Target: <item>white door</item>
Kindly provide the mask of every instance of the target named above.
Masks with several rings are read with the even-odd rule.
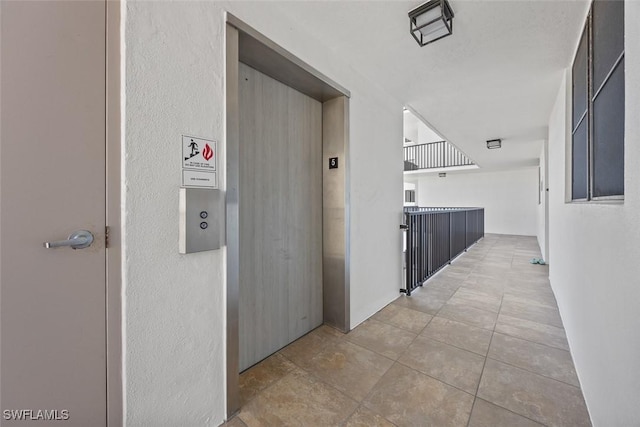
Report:
[[[1,426],[55,425],[93,427],[106,425],[105,173],[105,1],[1,1],[0,6],[1,33],[0,230],[0,388]],[[64,240],[79,229],[89,231],[96,238],[88,248],[76,249],[66,246],[46,249],[42,243]]]

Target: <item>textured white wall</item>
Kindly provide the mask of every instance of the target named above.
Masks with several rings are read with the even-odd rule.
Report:
[[[210,25],[221,20],[220,11],[212,14],[206,3],[175,5],[163,2],[126,2],[125,36],[126,52],[124,82],[125,86],[124,191],[124,276],[126,424],[132,426],[218,425],[224,416],[224,331],[225,305],[223,261],[225,251],[213,251],[190,255],[178,255],[178,189],[181,183],[180,133],[223,140],[224,114],[223,105],[222,24]],[[220,174],[220,186],[224,189],[224,174]],[[219,159],[220,166],[224,167],[224,159]]]
[[[538,199],[537,186],[537,167],[505,171],[482,172],[466,173],[449,173],[445,178],[441,178],[436,175],[421,176],[418,180],[418,193],[417,198],[419,206],[432,206],[455,207],[464,206],[485,208],[485,232],[489,233],[523,235],[533,236],[537,235],[537,203]]]
[[[123,4],[125,57],[124,62],[124,177],[123,194],[125,373],[126,424],[132,426],[219,425],[225,415],[225,250],[188,255],[178,255],[178,189],[180,185],[180,134],[185,133],[220,141],[220,187],[224,188],[225,103],[224,99],[224,13],[226,9],[351,91],[350,111],[351,175],[351,323],[355,326],[397,296],[401,273],[401,233],[397,230],[402,218],[402,104],[333,55],[329,47],[307,34],[283,14],[284,2],[127,2]]]
[[[551,284],[556,296],[581,384],[594,426],[636,426],[640,425],[640,317],[640,175],[640,120],[640,25],[640,2],[627,1],[625,23],[626,106],[625,149],[625,204],[593,204],[565,203],[565,191],[567,175],[565,150],[570,141],[568,130],[570,107],[569,99],[570,75],[561,87],[549,124],[550,216],[550,250],[553,260],[550,266]]]

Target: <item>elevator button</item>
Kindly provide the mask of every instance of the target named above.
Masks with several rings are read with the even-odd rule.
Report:
[[[194,188],[180,188],[179,193],[179,254],[185,254],[218,249],[224,245],[225,209],[225,201],[224,192],[216,189]]]

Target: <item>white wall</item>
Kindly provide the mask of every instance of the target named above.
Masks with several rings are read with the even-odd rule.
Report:
[[[419,120],[418,129],[418,136],[417,143],[423,144],[424,143],[435,142],[442,141],[442,138],[426,125]]]
[[[537,230],[538,186],[537,182],[538,173],[537,167],[505,171],[462,173],[448,173],[444,179],[432,174],[418,177],[418,191],[417,198],[419,206],[430,206],[457,207],[461,206],[485,208],[485,233],[491,233],[536,236]]]
[[[124,52],[123,182],[124,272],[123,286],[125,354],[125,401],[127,426],[219,425],[225,416],[225,250],[188,255],[178,255],[178,189],[180,185],[180,135],[184,133],[218,140],[222,149],[220,187],[224,189],[225,104],[224,97],[224,9],[228,10],[351,91],[350,111],[351,227],[351,323],[355,326],[397,296],[401,278],[401,233],[397,230],[402,218],[402,151],[398,142],[402,136],[402,104],[386,95],[384,91],[349,67],[318,40],[306,34],[279,9],[287,6],[277,2],[123,2]]]
[[[546,140],[541,150],[540,157],[540,168],[539,185],[540,189],[539,202],[537,209],[537,237],[539,246],[544,260],[549,264],[549,256],[546,249],[547,241],[548,221],[547,217],[548,213],[548,209],[546,201],[547,195],[546,189],[547,185],[547,181],[546,174],[547,170],[546,163],[546,152],[548,145]]]
[[[441,141],[443,139],[426,125],[415,115],[408,109],[403,111],[403,126],[404,138],[411,140],[410,144],[421,144],[431,142]],[[404,144],[407,144],[406,140]]]
[[[553,259],[550,268],[551,283],[556,296],[579,377],[594,426],[640,426],[640,249],[640,122],[637,118],[640,113],[640,25],[640,2],[627,1],[625,23],[626,102],[625,155],[625,204],[593,204],[565,203],[565,191],[567,175],[565,150],[569,143],[568,129],[570,106],[568,92],[570,75],[562,85],[549,123],[550,218],[550,249]]]
[[[405,199],[404,206],[416,206],[417,204],[417,190],[416,185],[417,184],[413,183],[403,182],[404,192],[409,191],[407,190],[412,190],[415,192],[416,198],[416,202],[407,202]]]

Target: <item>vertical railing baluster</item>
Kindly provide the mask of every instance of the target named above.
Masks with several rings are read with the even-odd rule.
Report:
[[[404,161],[412,163],[406,167],[406,170],[415,170],[437,168],[443,168],[457,166],[473,165],[474,163],[461,152],[457,148],[445,141],[440,141],[436,142],[431,142],[423,144],[416,144],[403,147],[404,151]]]
[[[452,260],[453,256],[453,241],[454,237],[452,231],[453,223],[452,218],[453,220],[453,212],[449,212],[448,214],[449,222],[449,255],[448,264],[450,264]]]
[[[406,226],[405,281],[405,289],[401,290],[409,296],[417,287],[422,286],[426,280],[448,264],[472,245],[484,237],[484,208],[450,208],[444,207],[436,208],[406,207],[403,212]]]

